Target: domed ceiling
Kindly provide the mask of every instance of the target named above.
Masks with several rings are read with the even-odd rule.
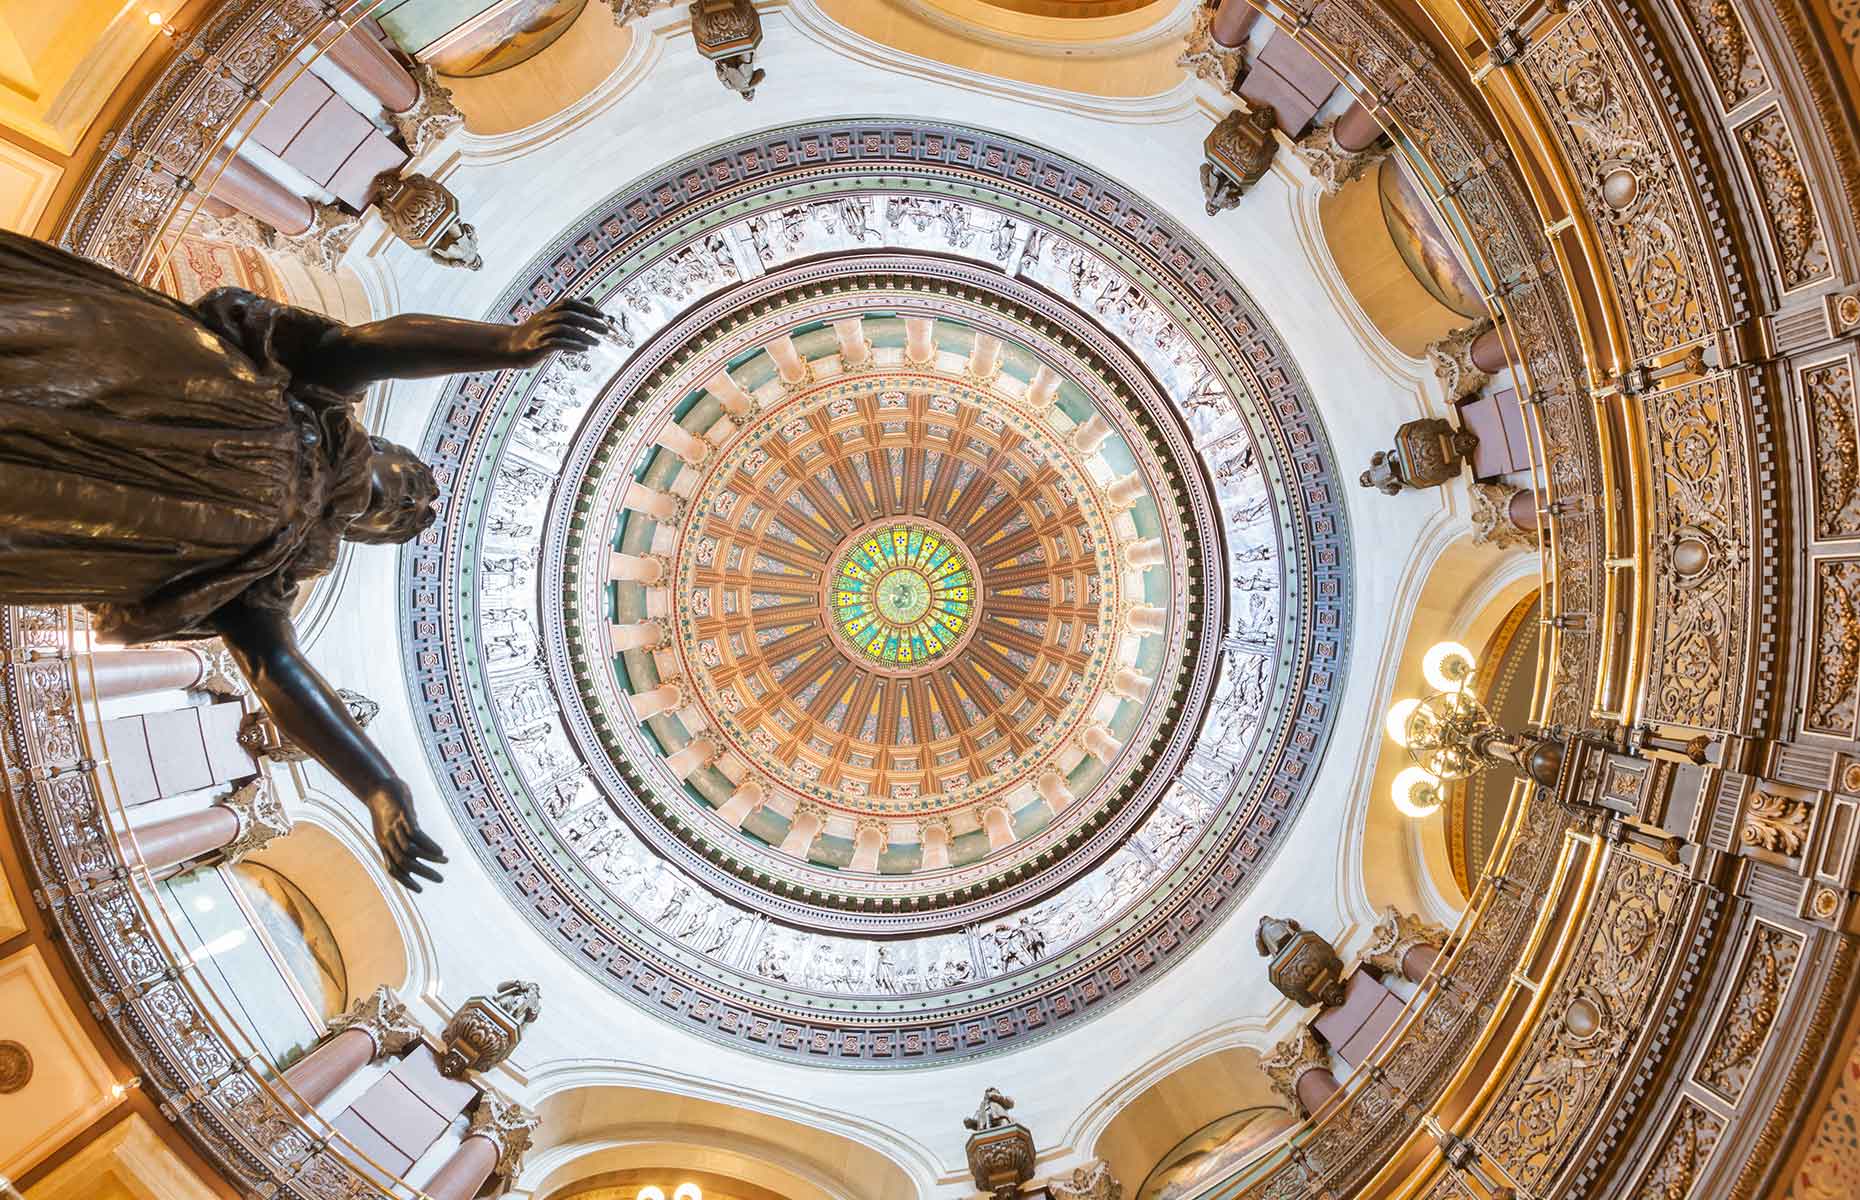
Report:
[[[404,643],[435,771],[510,896],[575,961],[634,1003],[716,1038],[776,1056],[848,1066],[908,1064],[991,1051],[1063,1028],[1162,972],[1247,888],[1296,814],[1326,740],[1347,652],[1349,555],[1337,475],[1301,378],[1258,309],[1197,243],[1129,189],[1030,144],[960,127],[853,121],[784,129],[709,150],[623,189],[539,256],[491,315],[513,320],[565,294],[599,303],[612,328],[601,348],[533,370],[460,378],[440,401],[423,446],[444,487],[444,518],[403,557]]]

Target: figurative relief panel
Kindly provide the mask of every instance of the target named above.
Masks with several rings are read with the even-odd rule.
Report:
[[[1814,630],[1808,653],[1808,695],[1804,726],[1807,730],[1850,738],[1856,735],[1856,686],[1860,671],[1860,557],[1825,558],[1815,563]]]
[[[1855,390],[1852,360],[1846,358],[1809,367],[1801,372],[1801,392],[1807,404],[1812,455],[1814,463],[1816,536],[1824,540],[1860,537],[1860,426],[1856,422]]]
[[[1784,290],[1791,290],[1824,280],[1833,272],[1831,257],[1793,137],[1781,110],[1773,107],[1735,131],[1745,156],[1750,174],[1763,202],[1758,209],[1765,219],[1771,247]]]

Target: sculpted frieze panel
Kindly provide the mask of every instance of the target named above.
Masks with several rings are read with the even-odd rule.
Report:
[[[1762,201],[1760,209],[1781,283],[1789,291],[1828,279],[1834,271],[1829,249],[1792,133],[1780,108],[1771,108],[1736,130],[1737,139],[1746,157],[1748,169]]]
[[[1808,690],[1804,729],[1851,738],[1856,734],[1857,687],[1860,683],[1860,558],[1841,557],[1816,560],[1812,615],[1814,632],[1806,651]]]
[[[1734,987],[1696,1075],[1699,1082],[1730,1103],[1738,1102],[1770,1037],[1804,947],[1801,936],[1773,925],[1758,923],[1744,951]]]
[[[1572,1134],[1585,1127],[1604,1090],[1613,1082],[1622,1054],[1645,1027],[1654,984],[1671,951],[1681,917],[1686,884],[1682,876],[1633,856],[1615,855],[1577,944],[1576,957],[1557,984],[1543,1020],[1498,1102],[1480,1124],[1475,1139],[1519,1185],[1535,1194],[1557,1174],[1572,1146]]]
[[[1632,355],[1642,361],[1698,340],[1727,323],[1708,280],[1711,249],[1670,165],[1685,157],[1670,140],[1644,90],[1644,79],[1633,67],[1638,60],[1599,4],[1579,8],[1527,50],[1523,64],[1579,185],[1623,310]]]
[[[1768,89],[1768,76],[1746,30],[1743,18],[1733,0],[1681,0],[1679,7],[1686,24],[1698,43],[1722,107],[1727,111]]]
[[[1645,398],[1654,489],[1653,546],[1656,604],[1647,683],[1648,711],[1654,719],[1706,729],[1735,721],[1751,614],[1747,502],[1749,470],[1737,413],[1743,400],[1733,376],[1720,376]]]
[[[1849,357],[1804,368],[1800,376],[1800,389],[1808,416],[1808,432],[1814,464],[1815,535],[1822,539],[1842,539],[1860,536],[1860,439],[1860,427],[1857,423],[1853,362]]]
[[[1724,1131],[1724,1120],[1688,1099],[1681,1099],[1678,1114],[1667,1131],[1658,1156],[1635,1190],[1636,1195],[1661,1197],[1665,1200],[1684,1200],[1692,1194],[1700,1172],[1709,1160]]]

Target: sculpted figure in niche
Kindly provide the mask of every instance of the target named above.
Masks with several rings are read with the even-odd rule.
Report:
[[[333,567],[342,540],[392,544],[410,540],[433,521],[438,490],[431,472],[411,451],[368,435],[353,411],[363,391],[375,381],[537,365],[556,351],[589,349],[604,324],[592,306],[565,301],[514,327],[414,314],[351,327],[232,288],[217,289],[190,306],[39,241],[0,231],[0,235],[0,604],[84,604],[101,639],[125,643],[221,637],[280,733],[329,769],[367,808],[392,875],[413,891],[445,856],[417,825],[411,791],[359,727],[337,692],[312,668],[296,643],[290,616],[302,585]]]

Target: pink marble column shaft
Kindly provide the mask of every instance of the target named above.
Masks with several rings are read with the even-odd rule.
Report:
[[[418,84],[410,73],[379,41],[364,30],[357,29],[331,45],[327,51],[328,58],[376,98],[389,113],[406,113],[415,107],[419,98]]]
[[[473,1200],[495,1170],[499,1155],[498,1147],[489,1139],[481,1136],[468,1136],[422,1188],[430,1200]]]
[[[1221,0],[1212,22],[1211,31],[1215,41],[1228,48],[1240,45],[1258,18],[1259,12],[1245,0]]]
[[[1474,366],[1488,374],[1495,374],[1506,369],[1508,361],[1501,332],[1495,328],[1484,333],[1474,341],[1468,353]]]
[[[1348,152],[1354,153],[1370,148],[1383,134],[1383,129],[1366,107],[1359,102],[1355,102],[1338,118],[1333,129],[1333,135],[1339,148]]]
[[[252,162],[221,147],[202,174],[200,179],[208,185],[209,194],[270,225],[281,234],[293,236],[306,232],[313,224],[314,214],[309,201],[262,171]]]
[[[80,689],[94,698],[103,699],[194,687],[205,677],[205,658],[187,649],[162,649],[138,649],[89,654],[77,663],[76,675]]]
[[[150,870],[161,870],[200,858],[227,845],[239,834],[239,816],[230,808],[216,804],[207,808],[151,823],[119,835],[123,842],[125,856],[133,859],[137,851]]]
[[[363,1067],[374,1059],[375,1041],[362,1029],[348,1028],[328,1039],[284,1071],[283,1079],[295,1093],[294,1102],[311,1111]]]

